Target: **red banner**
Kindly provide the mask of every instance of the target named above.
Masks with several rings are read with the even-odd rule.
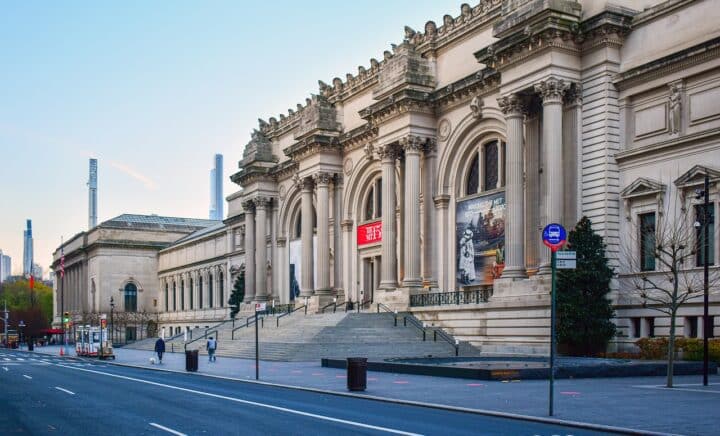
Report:
[[[374,243],[381,242],[382,238],[382,221],[375,222],[358,226],[357,233],[357,244],[362,245]]]

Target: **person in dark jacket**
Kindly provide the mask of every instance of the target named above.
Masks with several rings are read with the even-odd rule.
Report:
[[[155,344],[155,349],[154,349],[158,356],[159,362],[159,364],[162,364],[162,360],[163,354],[165,351],[165,342],[161,336],[160,338],[158,338]]]

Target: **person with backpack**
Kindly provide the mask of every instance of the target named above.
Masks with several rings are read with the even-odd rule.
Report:
[[[217,341],[212,337],[210,337],[207,342],[206,349],[207,349],[209,358],[209,362],[214,362],[216,361],[215,352],[217,348]]]

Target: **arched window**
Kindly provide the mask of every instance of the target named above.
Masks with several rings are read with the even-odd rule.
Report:
[[[213,288],[213,275],[210,273],[208,277],[208,288],[209,302],[209,306],[210,308],[214,307]]]
[[[165,305],[165,311],[169,311],[169,286],[166,282],[165,289],[164,297]]]
[[[486,191],[491,191],[499,188],[505,185],[504,161],[505,155],[505,143],[495,139],[481,144],[476,148],[470,158],[470,163],[466,173],[466,177],[464,185],[465,190],[464,195],[471,195]]]
[[[476,153],[470,165],[470,167],[466,181],[466,195],[470,195],[477,194],[479,190],[479,157]]]
[[[222,271],[219,274],[219,297],[220,301],[219,303],[220,307],[224,307],[224,275]]]
[[[198,308],[201,309],[203,308],[203,280],[202,276],[199,276],[198,289],[199,289],[198,296]]]
[[[124,307],[126,312],[137,312],[137,289],[136,285],[132,283],[127,283],[124,289]]]
[[[190,309],[193,310],[194,308],[194,281],[191,277],[190,279],[189,286],[190,286],[189,291],[189,297]]]
[[[378,177],[372,184],[371,188],[368,193],[364,203],[364,211],[363,216],[366,221],[377,219],[382,217],[382,179]]]

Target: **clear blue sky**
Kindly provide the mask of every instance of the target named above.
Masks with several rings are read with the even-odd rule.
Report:
[[[47,271],[53,250],[59,245],[61,236],[69,237],[87,228],[87,169],[89,156],[99,158],[99,222],[125,212],[207,218],[209,206],[209,172],[215,152],[225,155],[225,196],[237,190],[227,177],[235,171],[251,129],[257,125],[257,118],[276,116],[317,91],[317,81],[357,72],[357,65],[369,66],[370,57],[381,59],[383,50],[402,40],[404,24],[420,30],[429,18],[440,24],[445,12],[457,17],[462,1],[437,0],[296,1],[245,2],[241,1],[27,1],[3,2],[0,23],[0,250],[13,257],[13,272],[22,271],[22,232],[27,218],[34,220],[35,260]]]

